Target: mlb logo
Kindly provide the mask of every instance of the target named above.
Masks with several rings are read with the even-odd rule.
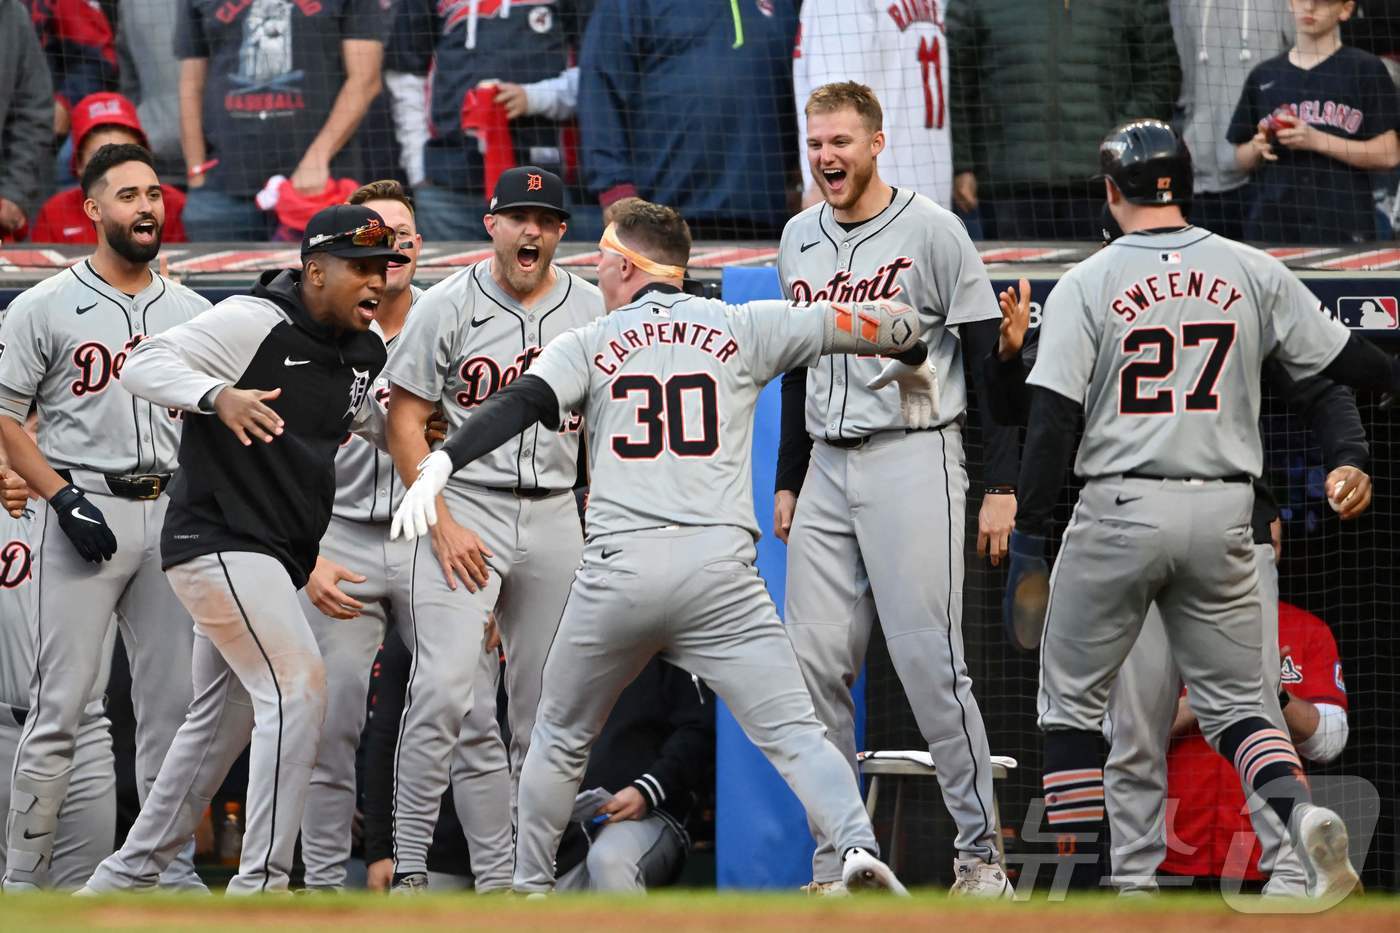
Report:
[[[1347,297],[1339,298],[1337,304],[1337,314],[1340,321],[1349,328],[1370,330],[1393,329],[1400,329],[1400,300],[1393,296],[1377,296],[1373,297]]]
[[[1163,252],[1159,253],[1159,259],[1162,264],[1174,264],[1179,265],[1182,260],[1180,252],[1174,251],[1169,252]]]

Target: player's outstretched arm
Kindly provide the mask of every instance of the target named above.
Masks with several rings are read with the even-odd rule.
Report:
[[[559,402],[552,388],[543,379],[527,373],[515,382],[491,396],[473,413],[468,426],[451,434],[441,450],[431,453],[416,464],[414,479],[393,519],[391,537],[417,538],[438,522],[436,501],[451,475],[468,464],[498,448],[538,421],[553,429],[558,427]],[[394,404],[391,399],[390,418],[394,418]]]

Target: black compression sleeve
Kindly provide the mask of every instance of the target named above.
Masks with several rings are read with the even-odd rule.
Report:
[[[1322,375],[1338,383],[1379,392],[1400,392],[1400,361],[1381,350],[1367,340],[1353,333],[1336,358],[1323,370]]]
[[[1048,533],[1050,518],[1063,483],[1065,470],[1071,461],[1082,405],[1045,388],[1031,387],[1030,417],[1018,486],[1018,507],[1016,529],[1024,533],[1043,536]]]
[[[985,320],[960,325],[960,337],[964,344],[963,348],[980,401],[979,414],[983,431],[984,457],[984,482],[988,485],[1011,485],[1017,482],[1020,448],[1020,433],[1015,420],[1003,422],[990,410],[990,402],[998,388],[988,382],[984,368],[976,362],[995,352],[1000,326],[998,320]]]
[[[1265,364],[1264,372],[1279,393],[1299,414],[1308,426],[1323,454],[1324,463],[1329,470],[1342,466],[1353,466],[1365,470],[1369,457],[1369,446],[1355,399],[1350,390],[1323,376],[1310,377],[1296,382],[1289,377],[1283,366],[1271,357]]]
[[[455,471],[493,451],[538,421],[551,429],[558,429],[558,400],[552,388],[541,378],[527,373],[483,402],[471,417],[468,427],[454,432],[447,440],[442,449],[449,454]]]
[[[808,370],[804,367],[784,374],[781,387],[780,437],[775,484],[775,490],[800,493],[810,457],[812,440],[805,427],[805,397]]]

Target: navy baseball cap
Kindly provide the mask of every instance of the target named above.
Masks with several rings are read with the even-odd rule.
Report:
[[[394,231],[386,225],[378,213],[362,205],[339,204],[322,209],[313,216],[305,229],[301,249],[302,257],[321,252],[345,258],[385,258],[392,264],[406,264],[410,259],[395,249]]]
[[[499,178],[489,205],[489,213],[495,213],[514,208],[525,207],[536,207],[551,210],[565,220],[571,216],[564,206],[564,193],[562,181],[556,174],[535,166],[521,166],[504,171]]]

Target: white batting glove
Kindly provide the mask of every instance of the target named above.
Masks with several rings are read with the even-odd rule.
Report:
[[[892,383],[897,384],[900,392],[901,412],[907,426],[916,429],[926,429],[932,426],[938,417],[939,399],[937,378],[932,363],[927,361],[916,366],[891,359],[877,376],[866,384],[871,390],[878,390]]]
[[[436,498],[441,493],[453,471],[451,458],[445,451],[439,450],[428,455],[418,464],[419,476],[406,492],[400,505],[394,515],[391,526],[391,540],[396,540],[400,537],[410,540],[427,534],[429,528],[437,523]]]

